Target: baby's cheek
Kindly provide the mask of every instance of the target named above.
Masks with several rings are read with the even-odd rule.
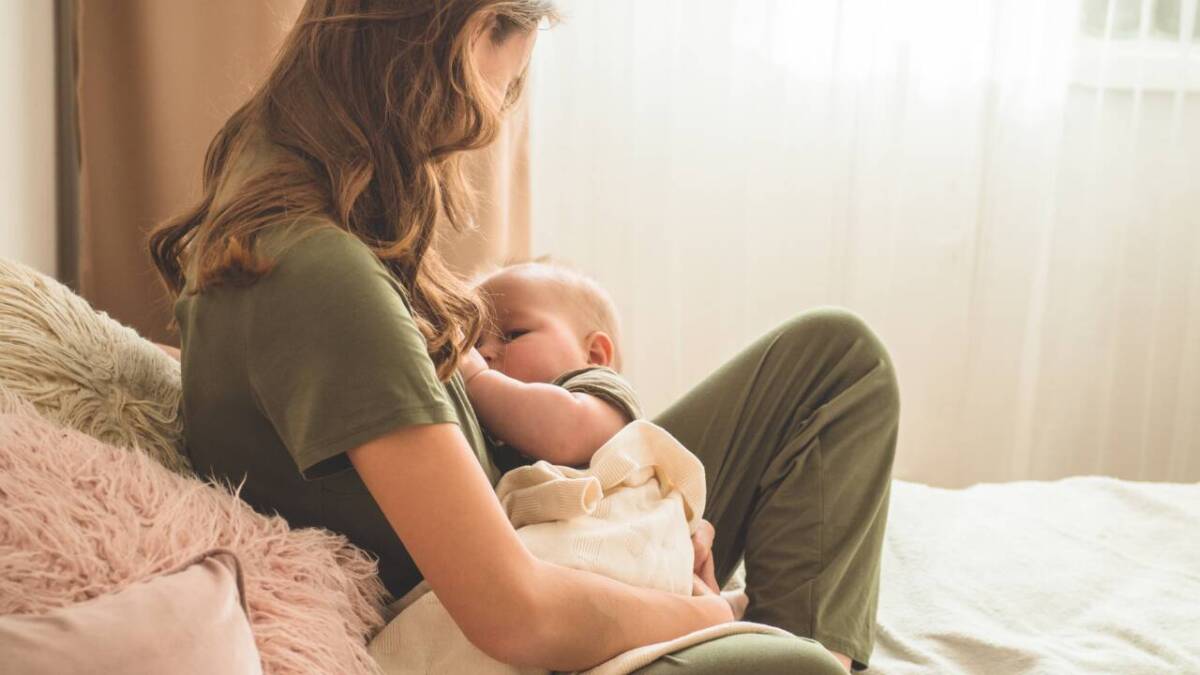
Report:
[[[501,355],[499,362],[501,372],[508,376],[521,381],[529,381],[524,378],[526,378],[525,368],[520,350],[512,350],[506,349]]]
[[[511,348],[505,362],[505,374],[524,382],[552,382],[557,375],[552,373],[554,369],[552,364],[547,362],[547,358],[536,350],[524,349],[517,350]]]

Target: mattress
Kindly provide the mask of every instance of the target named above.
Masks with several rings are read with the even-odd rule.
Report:
[[[900,481],[894,483],[884,554],[876,647],[868,673],[887,675],[918,673],[1200,673],[1200,484],[1139,483],[1100,477],[1077,477],[1058,481],[984,484],[961,490],[942,489]]]

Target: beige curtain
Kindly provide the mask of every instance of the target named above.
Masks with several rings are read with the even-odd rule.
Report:
[[[529,110],[526,98],[511,113],[499,137],[493,145],[470,156],[466,168],[476,194],[477,201],[474,228],[463,233],[447,232],[440,244],[440,249],[451,268],[468,277],[488,266],[519,258],[527,258],[530,254],[530,178],[529,155]]]
[[[204,151],[219,127],[265,73],[277,48],[301,8],[302,0],[81,0],[79,109],[82,152],[79,254],[80,292],[98,308],[156,340],[177,345],[177,337],[166,331],[171,309],[142,242],[150,227],[198,200]],[[468,272],[488,262],[528,254],[526,121],[518,114],[495,147],[469,158],[481,194],[478,230],[452,238],[446,253],[454,266]]]

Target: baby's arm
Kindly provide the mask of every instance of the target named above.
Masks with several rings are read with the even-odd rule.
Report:
[[[463,375],[468,381],[467,389],[470,400],[481,422],[493,436],[516,448],[529,457],[545,460],[557,465],[574,466],[586,464],[598,449],[630,421],[623,412],[600,398],[585,393],[571,392],[559,386],[542,383],[524,383],[485,366],[479,357],[479,362],[468,365],[464,362]]]

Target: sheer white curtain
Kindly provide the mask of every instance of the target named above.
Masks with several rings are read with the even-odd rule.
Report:
[[[804,308],[834,303],[855,310],[873,326],[892,351],[901,382],[903,407],[897,476],[946,485],[1095,473],[1147,480],[1200,480],[1200,30],[1196,28],[1196,0],[1054,0],[745,0],[581,0],[563,3],[567,22],[541,35],[535,54],[531,107],[533,251],[569,259],[611,289],[622,311],[627,373],[654,413],[754,338]]]

